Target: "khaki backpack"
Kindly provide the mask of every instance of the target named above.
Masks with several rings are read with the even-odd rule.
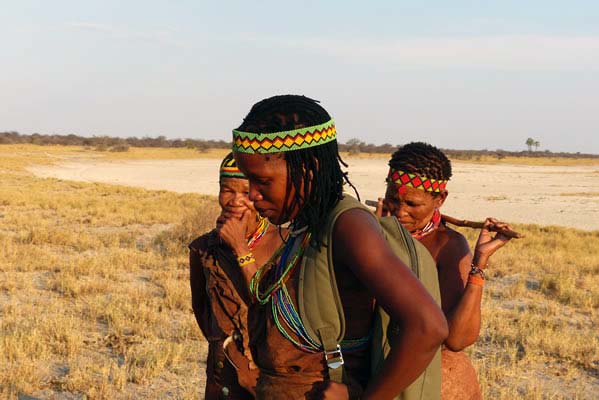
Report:
[[[319,250],[309,247],[303,257],[300,273],[298,296],[298,304],[300,317],[309,335],[320,340],[329,369],[330,380],[344,382],[343,359],[340,344],[345,334],[345,318],[337,286],[333,264],[332,233],[337,218],[344,212],[357,207],[371,212],[355,199],[346,194],[329,215],[323,229],[322,245]],[[440,296],[436,264],[424,246],[414,239],[395,217],[385,217],[379,220],[384,235],[393,251],[414,273],[436,301],[440,305]],[[419,377],[395,399],[399,400],[440,400],[441,374],[440,349],[429,365]],[[391,321],[389,316],[381,307],[377,306],[371,341],[371,376],[376,375],[381,368],[386,357],[390,350],[389,336],[397,333],[399,327]]]

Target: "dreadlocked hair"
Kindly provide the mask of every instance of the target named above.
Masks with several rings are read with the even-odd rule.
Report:
[[[424,142],[412,142],[398,148],[393,154],[388,164],[392,168],[438,180],[449,180],[452,174],[451,162],[443,152],[436,147]],[[434,196],[438,193],[430,193]]]
[[[319,248],[322,243],[320,228],[331,210],[335,207],[343,195],[343,184],[346,183],[353,188],[357,196],[359,196],[356,190],[347,177],[347,173],[342,171],[341,166],[348,167],[339,155],[337,141],[334,140],[325,144],[298,150],[283,152],[287,167],[287,197],[292,186],[295,190],[290,209],[296,206],[300,207],[299,213],[292,221],[296,229],[306,226],[312,237],[312,245]],[[332,119],[328,113],[317,101],[304,96],[294,95],[279,95],[262,100],[253,106],[241,125],[237,130],[255,133],[269,133],[292,130],[322,124]],[[288,204],[289,198],[285,198],[285,204]]]

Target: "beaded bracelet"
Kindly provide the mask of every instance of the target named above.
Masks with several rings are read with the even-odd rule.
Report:
[[[249,264],[256,262],[254,255],[251,252],[237,259],[237,260],[240,267],[243,267]]]
[[[468,283],[471,284],[478,286],[484,286],[485,280],[485,275],[483,269],[480,268],[473,263],[472,263],[468,278]]]

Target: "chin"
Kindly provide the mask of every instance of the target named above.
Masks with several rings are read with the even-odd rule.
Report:
[[[282,219],[284,219],[279,216],[270,216],[268,217],[267,217],[270,222],[275,225],[281,225],[288,221],[282,221]]]

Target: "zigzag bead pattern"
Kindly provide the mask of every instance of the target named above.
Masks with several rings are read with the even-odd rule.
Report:
[[[332,141],[336,139],[336,130],[334,120],[333,119],[323,124],[309,127],[301,128],[295,130],[271,133],[256,133],[244,132],[233,130],[233,151],[254,154],[263,154],[297,150],[321,145]]]
[[[400,186],[406,186],[430,192],[440,192],[445,189],[448,181],[446,180],[438,180],[421,176],[403,171],[391,168],[388,177],[388,181],[392,182]]]

